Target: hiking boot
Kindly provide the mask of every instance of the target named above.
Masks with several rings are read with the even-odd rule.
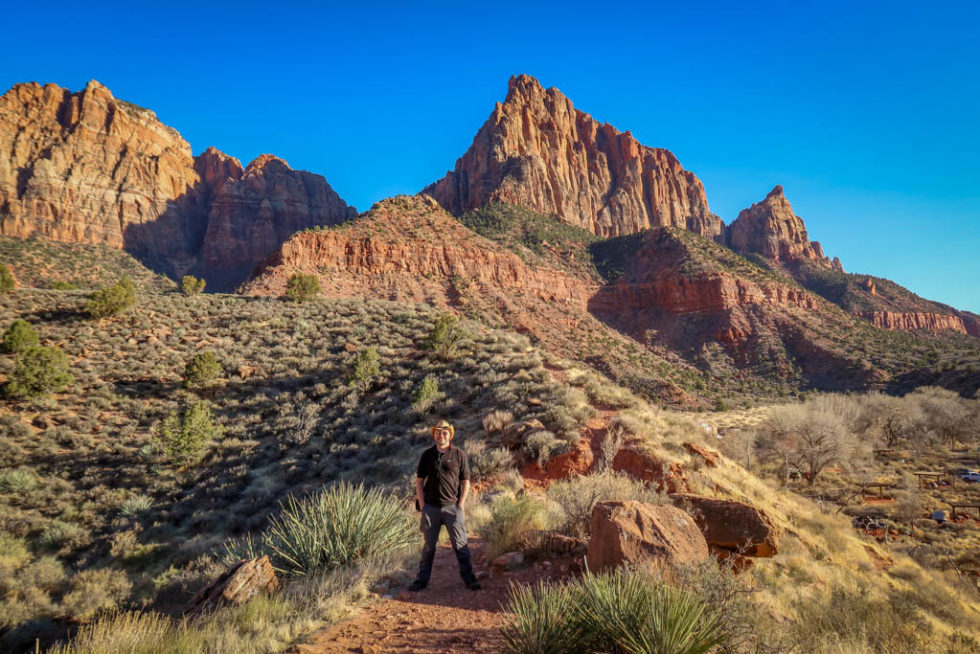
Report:
[[[427,587],[427,583],[422,581],[416,580],[407,589],[412,592],[417,592],[422,590]]]
[[[472,580],[474,581],[467,582],[466,585],[467,588],[472,591],[482,590],[482,587],[478,580]]]

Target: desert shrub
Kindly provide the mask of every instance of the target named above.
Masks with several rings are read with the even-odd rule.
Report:
[[[53,290],[67,291],[80,289],[78,285],[68,281],[58,280],[50,284],[50,289]]]
[[[63,597],[62,602],[65,614],[77,620],[87,620],[99,611],[116,607],[130,592],[131,586],[124,572],[108,568],[82,570],[72,578],[72,590]]]
[[[789,627],[792,639],[801,651],[823,652],[864,651],[912,654],[929,650],[931,627],[923,618],[914,604],[894,595],[884,598],[877,598],[867,589],[853,591],[835,585],[829,591],[798,599],[794,606],[799,616]]]
[[[724,642],[719,618],[696,595],[683,589],[655,581],[648,576],[621,569],[614,573],[602,575],[586,574],[580,583],[579,596],[575,604],[577,618],[586,637],[594,640],[593,651],[613,651],[617,649],[634,654],[705,654]]]
[[[121,504],[119,510],[121,515],[125,517],[135,517],[148,511],[152,508],[153,500],[149,495],[140,494],[128,498]]]
[[[602,472],[574,477],[556,482],[548,488],[548,498],[562,508],[562,516],[556,527],[565,533],[578,537],[587,537],[590,531],[591,515],[596,504],[603,501],[632,500],[661,505],[667,501],[665,496],[624,474],[608,470]]]
[[[506,429],[514,420],[514,415],[509,411],[496,409],[483,418],[482,424],[485,431],[488,435]]]
[[[427,412],[435,401],[439,398],[440,394],[437,380],[435,375],[427,375],[414,389],[411,396],[412,406],[415,410],[421,413]]]
[[[199,279],[190,275],[184,275],[181,281],[181,292],[186,296],[196,295],[202,293],[206,285],[206,282],[203,278]]]
[[[4,351],[8,353],[17,353],[31,347],[38,346],[40,342],[38,334],[28,321],[20,319],[15,319],[4,333],[2,337],[2,346]]]
[[[86,311],[93,317],[98,319],[120,314],[132,308],[136,302],[135,288],[132,281],[129,277],[123,277],[120,281],[92,293],[85,305]]]
[[[379,352],[374,346],[362,349],[355,355],[350,375],[349,382],[353,385],[367,386],[381,373]]]
[[[541,583],[535,586],[516,584],[512,585],[505,609],[506,615],[501,631],[505,651],[517,654],[564,654],[579,651],[580,625],[573,617],[575,596],[571,588],[565,585],[548,585]]]
[[[476,480],[488,479],[512,467],[513,463],[513,458],[510,452],[505,448],[488,448],[485,442],[481,440],[468,440],[464,443],[463,448],[468,457],[471,473]]]
[[[312,274],[294,273],[288,280],[285,295],[289,300],[299,303],[305,303],[315,298],[321,291],[321,286],[318,277]]]
[[[200,401],[193,404],[183,412],[173,411],[158,425],[154,432],[154,437],[169,459],[177,463],[193,463],[200,460],[209,443],[222,435],[223,430],[214,419],[209,402]]]
[[[33,472],[27,469],[20,468],[18,469],[0,471],[0,492],[20,494],[29,492],[37,487],[37,478]]]
[[[9,293],[16,289],[16,281],[9,267],[4,264],[0,264],[0,293]]]
[[[203,389],[214,384],[222,372],[222,366],[216,354],[210,350],[194,355],[186,364],[183,377],[183,385],[187,388],[199,387]]]
[[[504,496],[495,500],[492,506],[490,520],[484,528],[484,536],[487,542],[488,559],[491,559],[504,553],[521,549],[529,532],[548,528],[553,520],[549,507],[539,499],[526,495],[515,498]]]
[[[24,350],[17,355],[14,368],[7,386],[7,392],[15,396],[34,397],[60,391],[74,381],[74,376],[68,371],[68,358],[60,349],[53,347],[35,346]]]
[[[403,509],[403,502],[379,488],[366,489],[363,485],[354,485],[346,482],[334,485],[305,498],[288,497],[280,513],[272,518],[263,535],[263,544],[271,553],[277,569],[292,575],[305,576],[357,563],[362,560],[391,553],[415,544],[418,539],[417,528]]]
[[[566,444],[556,437],[552,432],[544,430],[540,430],[530,434],[525,441],[523,448],[525,455],[530,459],[536,460],[539,466],[543,466],[554,452]]]
[[[446,359],[451,358],[455,353],[457,343],[460,337],[458,326],[458,319],[452,314],[447,313],[439,315],[436,319],[434,327],[423,342],[423,347],[434,352],[440,357]]]
[[[615,651],[633,654],[705,654],[726,641],[717,614],[693,593],[659,582],[630,570],[621,570],[614,573],[602,575],[589,574],[566,585],[540,585],[536,587],[515,587],[505,608],[508,615],[501,632],[507,652],[555,652],[582,653]]]

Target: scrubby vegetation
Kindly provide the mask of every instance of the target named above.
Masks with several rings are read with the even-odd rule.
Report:
[[[197,295],[203,292],[207,283],[203,278],[199,279],[190,275],[186,275],[182,277],[180,287],[183,294],[188,296]]]
[[[93,293],[89,298],[84,309],[94,318],[105,318],[118,315],[131,309],[136,303],[135,287],[130,277],[124,277],[116,283],[105,287]]]
[[[0,293],[9,293],[14,291],[16,287],[16,281],[9,267],[5,264],[0,264]]]
[[[84,294],[26,289],[0,298],[4,315],[34,321],[45,342],[60,342],[76,379],[70,391],[40,402],[8,402],[0,410],[0,529],[19,556],[3,569],[2,591],[8,599],[3,619],[4,648],[26,647],[59,631],[56,621],[77,611],[73,603],[85,596],[101,608],[142,606],[168,614],[175,613],[214,574],[226,542],[261,533],[291,493],[298,501],[333,481],[363,480],[397,489],[414,469],[419,450],[429,442],[428,424],[443,417],[455,425],[458,445],[483,439],[483,418],[498,411],[516,420],[538,419],[556,434],[583,413],[570,403],[567,387],[553,381],[526,338],[463,321],[451,362],[424,347],[441,314],[424,307],[372,301],[326,301],[303,304],[209,295],[192,304],[178,294],[145,294],[138,310],[101,323],[84,320]],[[202,399],[183,386],[187,362],[202,351],[214,351],[228,372],[225,382],[207,391],[209,421],[187,416]],[[378,364],[371,384],[348,384],[359,352],[375,349]],[[430,376],[438,380],[439,394],[423,414],[413,408],[413,392]],[[87,569],[114,576],[109,596],[84,592]],[[0,356],[0,379],[14,374],[14,356]],[[210,422],[217,430],[199,439],[201,422]],[[309,630],[313,614],[303,611],[305,628]]]
[[[26,321],[22,319],[16,319],[10,325],[4,333],[2,337],[2,343],[3,351],[7,353],[15,354],[40,344],[39,336],[34,328]]]
[[[299,273],[294,273],[288,280],[285,294],[288,299],[298,303],[303,303],[312,300],[321,293],[321,288],[319,280],[315,275]]]

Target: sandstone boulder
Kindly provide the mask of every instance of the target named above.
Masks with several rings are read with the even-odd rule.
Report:
[[[620,565],[644,561],[651,562],[665,570],[674,564],[696,563],[706,560],[709,555],[708,546],[701,532],[691,516],[675,507],[664,505],[654,505],[631,501],[598,502],[593,511],[591,521],[591,535],[588,546],[587,559],[589,569],[596,573],[612,569]]]
[[[217,580],[197,594],[188,605],[184,615],[197,616],[212,611],[221,606],[243,604],[261,592],[273,593],[279,590],[280,585],[268,556],[240,562],[221,575]]]
[[[698,444],[688,441],[682,444],[685,449],[692,454],[701,457],[705,462],[708,467],[717,467],[719,462],[718,453]]]
[[[746,556],[763,557],[773,557],[778,551],[779,531],[767,514],[760,509],[742,502],[710,498],[684,493],[670,495],[672,500],[692,515],[709,545],[739,553]]]

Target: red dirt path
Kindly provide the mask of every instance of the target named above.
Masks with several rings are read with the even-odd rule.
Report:
[[[501,606],[506,601],[511,583],[528,583],[544,578],[556,578],[567,575],[569,559],[556,560],[546,569],[537,565],[499,576],[494,575],[481,580],[483,591],[471,591],[465,588],[459,576],[455,557],[448,546],[441,546],[437,552],[432,577],[428,588],[418,593],[397,590],[395,597],[382,599],[366,607],[351,619],[337,624],[318,634],[309,643],[292,648],[296,654],[378,654],[390,652],[465,653],[500,652],[499,631],[503,616]],[[470,539],[475,559],[479,560],[482,546],[478,539]]]

